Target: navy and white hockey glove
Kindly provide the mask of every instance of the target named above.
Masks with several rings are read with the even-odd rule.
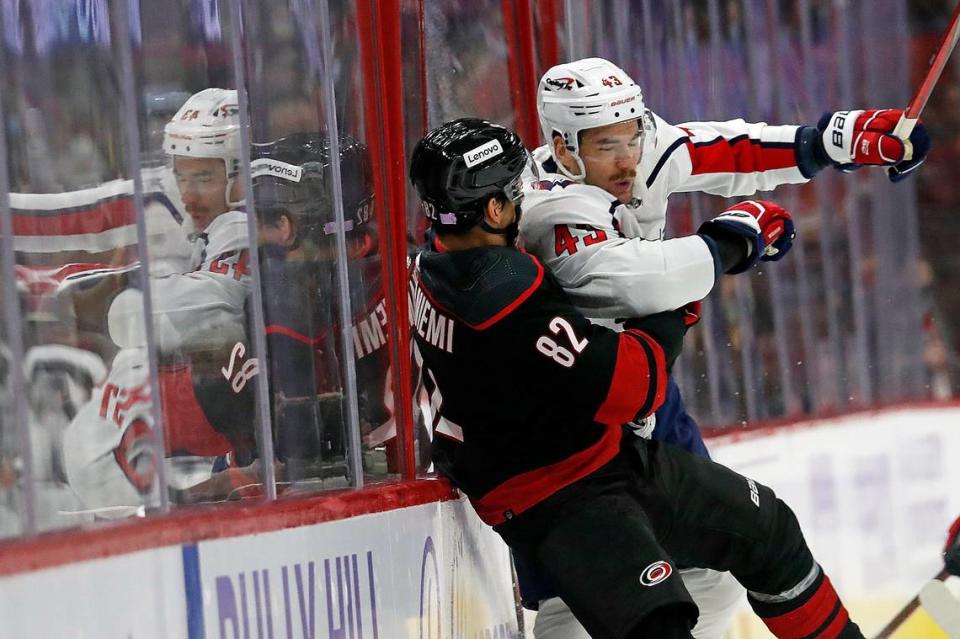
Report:
[[[890,166],[889,179],[894,182],[902,181],[925,161],[931,146],[930,136],[922,122],[917,121],[907,143],[892,134],[904,111],[897,109],[872,109],[829,112],[823,114],[817,124],[823,151],[827,160],[837,169],[846,172],[855,170],[865,165]]]
[[[733,274],[744,272],[756,264],[758,260],[769,261],[778,261],[789,251],[796,234],[791,214],[780,206],[769,201],[757,200],[746,200],[729,207],[716,217],[703,223],[697,233],[714,238],[722,236],[739,236],[747,241],[748,249],[745,256],[730,268],[726,269],[726,273]]]

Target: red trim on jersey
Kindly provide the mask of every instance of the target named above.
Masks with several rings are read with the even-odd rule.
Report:
[[[649,405],[651,413],[665,401],[667,376],[665,368],[664,354],[661,346],[640,331],[631,329],[620,334],[615,367],[606,398],[594,417],[595,421],[609,425],[621,425],[634,419],[643,407]],[[655,362],[650,362],[648,354],[637,339],[643,339],[651,348]],[[653,394],[653,402],[648,401]]]
[[[651,349],[653,353],[658,373],[662,372],[664,374],[657,376],[658,385],[655,391],[653,401],[653,405],[650,409],[651,413],[661,406],[666,398],[668,386],[668,375],[666,367],[666,355],[661,345],[648,334],[642,331],[634,329],[627,329],[625,333],[636,335],[640,339],[646,342]]]
[[[537,274],[532,284],[525,290],[512,302],[490,318],[479,324],[471,324],[439,302],[435,298],[424,284],[417,271],[415,273],[418,287],[436,309],[458,319],[470,328],[477,330],[485,330],[508,315],[533,294],[542,283],[544,275],[544,269],[541,263],[534,257],[521,250],[521,252],[532,260],[537,268]]]
[[[311,338],[301,333],[282,325],[274,324],[270,324],[265,327],[265,334],[269,335],[273,334],[277,334],[285,336],[310,346],[318,346],[323,342],[322,337],[316,338]]]
[[[330,491],[308,498],[299,497],[266,503],[246,501],[212,506],[186,507],[170,515],[133,519],[112,523],[104,523],[88,531],[71,530],[48,533],[29,539],[0,542],[0,576],[25,572],[156,548],[216,539],[256,534],[433,503],[458,499],[458,494],[446,480],[416,480],[368,486],[361,490]]]
[[[848,618],[847,612],[841,603],[828,577],[824,575],[823,581],[810,599],[799,608],[778,616],[762,618],[769,630],[779,639],[799,639],[813,634],[825,624],[836,611],[836,616],[822,633],[816,636],[826,639],[832,639],[837,636]],[[842,617],[843,622],[837,625]]]
[[[495,315],[482,323],[472,327],[478,330],[484,330],[507,316],[534,293],[537,288],[541,285],[544,275],[544,271],[543,267],[537,259],[532,256],[528,256],[535,264],[537,268],[537,274],[533,283],[510,304]]]
[[[715,173],[749,173],[797,167],[796,153],[793,144],[769,143],[743,136],[731,139],[719,138],[710,142],[696,143],[689,139],[685,142],[692,162],[692,175]]]
[[[493,526],[507,521],[505,514],[508,510],[514,515],[518,515],[563,488],[592,473],[607,463],[618,454],[622,432],[621,428],[619,424],[609,426],[599,440],[591,446],[559,462],[517,475],[506,481],[487,493],[482,498],[471,500],[478,515],[485,523]]]
[[[117,197],[119,198],[101,202],[90,208],[74,212],[60,212],[54,215],[15,211],[12,217],[13,233],[18,236],[81,235],[98,233],[125,226],[136,224],[136,216],[130,197]]]

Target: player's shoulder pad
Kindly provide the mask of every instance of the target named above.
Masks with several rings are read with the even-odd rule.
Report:
[[[244,211],[232,210],[218,216],[211,221],[206,230],[208,239],[207,256],[217,256],[230,251],[240,250],[249,247],[249,240],[247,215]]]
[[[545,225],[551,228],[557,224],[586,224],[594,226],[609,226],[611,222],[611,204],[616,199],[600,187],[574,183],[564,188],[548,190],[532,190],[526,192],[522,206],[523,212],[520,223],[522,232],[534,226]]]
[[[539,288],[544,278],[544,268],[536,258],[520,250],[504,247],[496,247],[444,253],[423,253],[419,261],[420,281],[432,299],[470,327],[481,330],[486,329],[508,316]]]

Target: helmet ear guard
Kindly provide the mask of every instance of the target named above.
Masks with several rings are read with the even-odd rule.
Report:
[[[421,199],[424,213],[436,230],[443,232],[463,232],[482,222],[485,203],[492,197],[503,196],[516,203],[523,197],[520,176],[528,160],[527,151],[516,134],[502,126],[477,118],[462,118],[444,124],[428,133],[415,147],[410,162],[410,178]]]
[[[585,170],[580,154],[580,133],[585,130],[637,119],[641,119],[641,133],[645,139],[653,126],[652,114],[645,107],[641,89],[623,70],[606,60],[599,58],[587,58],[551,67],[542,77],[538,87],[537,105],[542,131],[560,171],[572,180],[584,180]],[[554,137],[559,134],[563,138],[564,144],[579,169],[579,174],[573,174],[562,163],[555,152]]]

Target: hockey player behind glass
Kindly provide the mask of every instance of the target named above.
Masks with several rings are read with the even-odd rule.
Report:
[[[341,409],[344,401],[340,362],[339,294],[337,282],[336,219],[331,197],[332,163],[331,145],[326,133],[295,133],[267,144],[254,144],[251,165],[259,237],[266,323],[278,458],[285,463],[289,480],[312,476],[329,478],[326,483],[345,478],[345,418]],[[364,462],[366,473],[396,472],[395,428],[392,413],[387,319],[383,288],[382,268],[372,216],[374,192],[368,147],[346,133],[338,137],[352,314],[360,424],[364,437]]]
[[[764,255],[754,248],[746,262],[733,262],[715,238],[740,236],[749,244],[756,243],[758,234],[782,223],[766,203],[740,203],[703,225],[696,235],[665,240],[667,201],[671,193],[698,191],[729,197],[747,195],[782,184],[805,182],[827,165],[846,171],[867,164],[895,166],[894,182],[907,176],[925,160],[931,142],[922,124],[913,131],[910,146],[890,135],[902,112],[893,109],[826,113],[817,126],[770,126],[736,121],[670,125],[646,108],[640,89],[622,69],[601,58],[589,58],[555,66],[545,73],[538,86],[538,108],[543,134],[548,143],[533,152],[535,171],[526,182],[525,215],[520,229],[521,245],[550,268],[575,304],[588,316],[615,326],[615,318],[639,317],[678,307],[706,296],[721,273],[742,273],[759,259],[778,260],[790,249],[788,236]],[[682,574],[702,616],[693,634],[699,639],[719,639],[728,627],[742,590],[730,576],[695,569]],[[539,639],[578,639],[586,636],[547,581],[519,562],[517,567],[525,606],[540,608],[533,634]],[[708,456],[696,423],[687,413],[672,379],[665,404],[657,414],[651,438],[678,445],[693,453]],[[649,438],[652,419],[637,432]]]
[[[731,571],[755,596],[751,605],[778,637],[862,637],[808,549],[793,513],[770,489],[680,448],[626,435],[624,424],[649,415],[664,401],[669,368],[679,354],[683,333],[697,318],[694,307],[627,320],[621,333],[589,322],[573,305],[552,274],[535,258],[512,247],[523,197],[519,180],[527,156],[516,134],[482,120],[461,119],[432,130],[413,150],[410,173],[437,240],[416,257],[409,284],[412,327],[434,408],[433,461],[470,499],[479,516],[502,536],[518,556],[549,578],[592,638],[689,638],[698,612],[677,573],[677,564]],[[761,235],[757,243],[721,237],[722,250],[748,264],[750,251],[762,253],[773,247]],[[781,224],[791,216],[777,207]]]
[[[241,147],[236,90],[206,89],[191,96],[165,127],[164,144],[193,233],[194,254],[188,271],[150,279],[165,425],[166,453],[174,462],[168,475],[174,486],[185,487],[195,481],[192,470],[180,483],[175,464],[186,456],[208,458],[229,455],[232,462],[245,467],[256,454],[249,417],[253,406],[248,383],[253,364],[247,364],[251,350],[246,346],[244,307],[250,288],[246,218],[241,187],[238,177]],[[85,505],[101,514],[120,513],[155,504],[153,436],[143,318],[143,299],[137,284],[142,269],[125,268],[95,284],[96,295],[110,302],[108,313],[92,313],[100,324],[105,314],[109,338],[121,349],[114,359],[108,379],[67,428],[64,455],[68,478]]]

